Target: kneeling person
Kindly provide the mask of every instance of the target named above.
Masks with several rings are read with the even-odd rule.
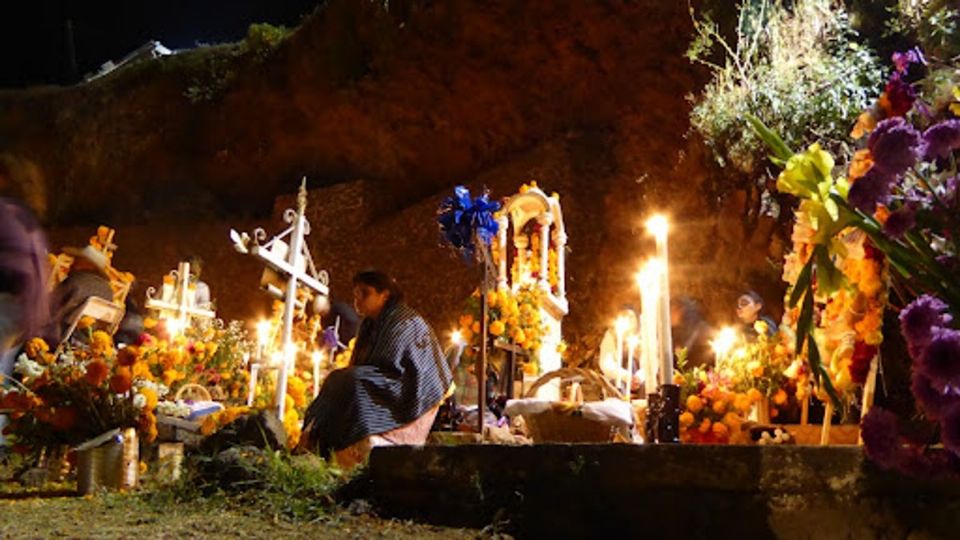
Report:
[[[354,301],[357,312],[363,317],[357,336],[349,367],[331,372],[305,414],[303,435],[308,448],[325,454],[345,449],[371,436],[383,434],[412,423],[436,411],[451,385],[452,377],[435,334],[423,318],[403,302],[403,295],[394,281],[383,272],[367,271],[354,276]]]

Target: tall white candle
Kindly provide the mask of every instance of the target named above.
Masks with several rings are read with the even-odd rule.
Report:
[[[645,263],[637,277],[637,281],[641,292],[641,318],[640,322],[641,340],[641,360],[644,371],[644,386],[646,395],[657,392],[657,370],[659,350],[657,327],[658,308],[659,304],[660,272],[659,263],[655,260],[651,260]]]
[[[632,402],[631,401],[634,366],[634,352],[638,343],[638,337],[636,333],[632,333],[627,339],[627,355],[626,372],[627,380],[625,396],[628,403]]]
[[[624,338],[628,322],[624,316],[618,316],[615,322],[614,328],[616,336],[616,362],[615,364],[618,368],[622,366],[623,360],[624,342]],[[619,372],[617,379],[617,386],[622,387],[624,377],[622,372]],[[629,379],[627,383],[629,386]]]
[[[260,365],[255,362],[250,365],[250,378],[249,382],[247,402],[247,406],[252,406],[255,398],[256,389]]]
[[[660,372],[660,384],[673,384],[673,358],[672,331],[670,323],[668,254],[667,243],[668,225],[666,217],[657,214],[648,220],[647,227],[651,234],[655,236],[657,257],[661,267],[660,277],[659,318],[658,325]]]

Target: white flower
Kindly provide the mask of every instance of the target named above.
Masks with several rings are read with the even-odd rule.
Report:
[[[15,373],[22,375],[26,378],[36,378],[43,374],[45,368],[38,363],[28,358],[25,354],[21,354],[14,369]]]
[[[147,397],[140,393],[136,393],[133,398],[133,403],[134,407],[141,409],[145,407],[147,403]]]

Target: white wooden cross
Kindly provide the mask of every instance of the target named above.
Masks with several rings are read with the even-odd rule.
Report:
[[[156,298],[156,290],[153,286],[147,289],[145,308],[159,311],[159,316],[167,320],[169,325],[171,321],[175,321],[173,328],[167,326],[171,333],[178,333],[186,328],[192,318],[212,319],[216,316],[215,311],[196,305],[195,300],[195,293],[189,286],[190,267],[188,262],[180,262],[177,270],[171,271],[169,275],[173,277],[175,285],[165,282],[161,289],[160,298]]]
[[[329,295],[327,272],[317,270],[304,239],[310,232],[310,225],[304,215],[307,202],[306,178],[304,177],[300,186],[297,199],[297,210],[287,209],[283,214],[284,221],[291,224],[289,228],[262,244],[267,238],[265,231],[259,228],[253,231],[253,236],[231,229],[230,236],[235,248],[241,253],[248,253],[266,263],[268,267],[287,279],[284,303],[282,334],[282,360],[279,367],[276,395],[276,405],[279,419],[283,420],[288,373],[296,353],[292,338],[294,313],[297,301],[297,289],[303,285],[321,295]],[[289,237],[289,246],[283,238]]]

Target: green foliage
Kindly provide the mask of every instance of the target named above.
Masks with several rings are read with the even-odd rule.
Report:
[[[184,94],[192,103],[211,102],[222,96],[237,78],[241,65],[245,59],[257,64],[265,62],[292,31],[284,26],[274,26],[267,23],[256,23],[249,26],[246,37],[242,42],[216,48],[211,54],[202,56],[203,64],[196,72]]]
[[[806,140],[819,139],[829,150],[841,147],[858,113],[869,106],[881,85],[882,72],[873,53],[856,42],[857,36],[842,5],[835,0],[742,0],[734,41],[729,43],[724,31],[707,13],[698,18],[691,9],[696,35],[688,50],[688,59],[710,68],[713,77],[699,97],[695,98],[691,119],[692,128],[702,135],[720,165],[756,179],[763,172],[767,155],[763,144],[746,119],[753,114],[782,137],[786,147],[803,147]]]
[[[892,10],[892,19],[888,21],[888,30],[893,33],[906,36],[917,43],[926,55],[945,61],[960,55],[960,5],[948,0],[899,0]]]
[[[244,43],[246,49],[253,57],[255,61],[260,62],[266,60],[279,45],[292,31],[284,26],[276,26],[266,23],[256,23],[249,26]]]
[[[143,495],[145,502],[159,508],[180,504],[199,503],[252,509],[272,516],[298,522],[309,522],[328,515],[335,505],[333,492],[353,477],[313,454],[295,455],[280,450],[263,452],[255,451],[238,453],[242,458],[227,470],[210,471],[217,462],[209,456],[194,456],[178,482],[165,486],[155,486]]]

